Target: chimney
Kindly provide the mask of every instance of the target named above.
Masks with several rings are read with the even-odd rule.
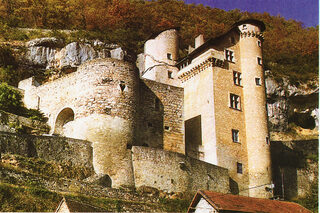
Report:
[[[199,36],[195,38],[195,48],[197,48],[203,44],[204,42],[204,38],[202,34],[199,35]]]

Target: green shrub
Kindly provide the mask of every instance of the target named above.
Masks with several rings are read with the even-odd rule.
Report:
[[[7,83],[1,83],[0,86],[0,110],[16,114],[21,114],[21,113],[23,110],[22,96],[20,92],[16,90],[9,86],[8,85]]]
[[[33,109],[27,109],[23,104],[22,100],[22,96],[20,92],[7,84],[8,83],[1,83],[0,86],[0,110],[2,110],[11,113],[29,118],[35,120],[37,120],[45,122],[47,119],[40,111]]]

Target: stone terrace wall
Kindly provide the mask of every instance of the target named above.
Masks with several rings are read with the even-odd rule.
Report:
[[[169,192],[177,192],[196,191],[199,189],[204,189],[218,192],[227,193],[229,192],[229,177],[227,169],[206,163],[202,161],[177,153],[165,151],[157,149],[142,147],[138,147],[134,146],[132,149],[132,157],[134,173],[135,185],[137,188],[143,186],[150,186]]]
[[[10,113],[2,111],[0,111],[0,131],[15,133],[16,131],[17,130],[13,127],[20,127],[25,129],[28,133],[41,132],[48,132],[49,128],[47,124],[44,123],[37,120],[33,120],[25,117],[20,116]]]
[[[82,166],[93,169],[92,166],[92,150],[91,143],[87,141],[79,140],[68,138],[61,137],[43,136],[38,136],[26,135],[4,132],[0,132],[0,149],[1,153],[5,153],[16,154],[28,157],[38,157],[49,161],[53,161],[67,163],[77,166]]]
[[[140,92],[139,131],[138,141],[141,143],[145,143],[151,147],[162,148],[166,150],[185,154],[183,122],[183,89],[178,87],[171,86],[153,81],[144,79],[140,83]],[[158,101],[158,107],[157,104],[157,99]]]

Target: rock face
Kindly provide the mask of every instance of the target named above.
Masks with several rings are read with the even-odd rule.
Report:
[[[117,45],[113,44],[106,44],[102,42],[97,40],[92,42],[86,42],[82,43],[78,42],[73,42],[68,44],[64,47],[63,41],[53,37],[51,38],[45,38],[35,39],[30,41],[26,43],[27,51],[25,55],[25,60],[28,65],[38,67],[45,69],[62,69],[68,67],[77,67],[83,63],[90,60],[98,58],[107,58],[109,57],[120,60],[124,60],[128,58],[127,52]]]
[[[283,78],[281,82],[276,82],[271,75],[267,73],[266,80],[267,106],[268,115],[269,119],[269,125],[270,131],[276,131],[274,132],[284,131],[288,129],[288,124],[292,122],[301,127],[305,129],[313,129],[318,126],[319,122],[319,116],[318,97],[319,91],[318,86],[318,82],[316,81],[309,82],[305,84],[294,85],[290,84],[288,79]]]

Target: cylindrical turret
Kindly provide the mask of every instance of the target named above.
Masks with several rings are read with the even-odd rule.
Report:
[[[241,35],[240,40],[240,57],[243,82],[243,103],[245,115],[246,131],[247,140],[248,162],[249,184],[249,196],[254,197],[268,198],[272,196],[272,193],[266,191],[267,184],[271,184],[271,162],[269,140],[268,136],[267,117],[266,106],[265,85],[262,61],[262,37],[261,33],[265,27],[262,22],[255,20],[248,20],[237,23]]]
[[[178,59],[178,48],[179,42],[178,31],[175,29],[171,29],[162,32],[158,35],[156,37],[152,38],[145,43],[144,50],[144,70],[140,73],[142,73],[142,77],[148,79],[163,83],[174,85],[177,85],[176,77],[178,70],[175,66]]]

